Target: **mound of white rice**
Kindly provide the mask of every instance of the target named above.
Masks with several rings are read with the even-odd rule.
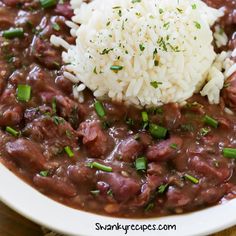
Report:
[[[223,15],[222,11],[211,8],[199,0],[94,0],[90,3],[83,3],[79,0],[71,0],[75,15],[67,25],[71,27],[71,33],[76,39],[76,45],[70,45],[61,39],[54,36],[50,40],[57,46],[61,45],[67,49],[62,56],[66,66],[65,76],[72,80],[75,84],[74,94],[77,98],[80,92],[87,87],[93,91],[96,98],[109,97],[113,100],[124,101],[131,104],[146,106],[160,105],[164,103],[175,102],[182,103],[205,85],[202,91],[203,96],[207,95],[211,103],[218,103],[220,90],[223,87],[225,76],[222,72],[223,67],[215,64],[217,56],[212,46],[213,34],[210,27]]]

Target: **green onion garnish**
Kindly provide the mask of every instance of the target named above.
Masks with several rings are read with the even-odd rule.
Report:
[[[236,149],[234,148],[223,148],[223,156],[229,158],[236,158]]]
[[[201,29],[201,24],[199,22],[195,21],[194,22],[195,26],[197,29]]]
[[[165,128],[161,126],[159,126],[155,124],[150,124],[149,129],[149,131],[154,138],[160,139],[164,139],[166,137],[167,133],[168,130]]]
[[[149,119],[148,114],[146,111],[144,111],[140,114],[142,115],[142,119],[144,123],[148,122]]]
[[[178,149],[178,145],[174,143],[170,144],[170,147],[173,149],[177,150]]]
[[[168,184],[163,184],[158,187],[158,191],[157,192],[161,194],[165,192],[167,190],[168,186]]]
[[[44,8],[48,8],[56,5],[57,3],[57,1],[55,0],[40,0],[41,6]]]
[[[147,159],[144,157],[139,157],[141,158],[137,158],[135,161],[135,166],[137,171],[139,171],[146,170],[147,166]]]
[[[99,170],[101,170],[105,172],[112,172],[112,167],[101,164],[97,162],[93,162],[89,164],[90,168],[95,168]]]
[[[107,195],[112,196],[113,196],[113,192],[112,189],[110,189],[107,191]]]
[[[54,30],[59,31],[60,29],[60,25],[56,23],[55,22],[52,26]]]
[[[18,85],[17,92],[17,99],[20,101],[28,102],[30,100],[31,96],[31,86],[27,85]]]
[[[53,122],[57,125],[64,124],[65,120],[61,117],[57,116],[53,116],[52,118]]]
[[[94,104],[95,109],[99,117],[103,118],[106,114],[105,111],[104,107],[102,103],[98,101],[97,100]]]
[[[148,211],[154,210],[152,209],[156,206],[155,205],[152,201],[152,203],[149,203],[145,208],[145,212],[150,212]]]
[[[64,149],[67,154],[70,158],[74,157],[74,153],[73,152],[69,146],[66,146]]]
[[[110,67],[110,70],[115,71],[115,72],[119,71],[123,69],[123,66],[114,65]]]
[[[44,170],[46,171],[42,171],[38,174],[43,177],[47,177],[49,172],[50,171]]]
[[[204,123],[213,127],[213,128],[217,128],[218,126],[218,121],[211,117],[207,115],[204,117]]]
[[[198,133],[202,136],[205,136],[212,130],[209,128],[201,128],[200,132]]]
[[[190,181],[195,184],[198,184],[199,182],[199,180],[193,176],[189,175],[190,174],[186,174],[185,173],[184,178]]]
[[[99,195],[100,194],[100,190],[93,190],[89,192],[91,193],[91,194],[95,196]]]
[[[18,137],[20,133],[20,132],[16,130],[11,127],[7,126],[5,130],[7,130],[5,131],[12,135],[16,137]]]
[[[24,36],[24,32],[23,28],[13,28],[8,30],[7,30],[3,32],[2,36],[5,38],[10,39],[18,37],[19,39],[19,37],[23,37]]]
[[[144,51],[145,49],[144,45],[142,44],[139,45],[140,51]]]
[[[55,96],[52,101],[52,109],[53,113],[56,113],[57,111],[57,107],[56,100]]]

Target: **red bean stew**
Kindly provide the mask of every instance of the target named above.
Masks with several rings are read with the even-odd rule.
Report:
[[[220,105],[210,105],[206,99],[197,95],[193,96],[184,107],[174,104],[168,104],[154,109],[140,110],[134,107],[108,101],[97,101],[89,90],[85,92],[85,103],[79,103],[73,99],[71,82],[63,77],[63,70],[61,58],[61,50],[51,45],[49,39],[52,34],[60,36],[70,43],[75,43],[65,23],[73,14],[68,1],[44,1],[38,2],[31,0],[0,0],[0,7],[0,157],[1,162],[34,187],[51,198],[75,208],[102,214],[125,217],[148,217],[187,212],[200,209],[229,200],[236,196],[236,114],[230,114],[226,107],[236,112],[236,74],[232,75],[226,82],[222,92]],[[227,49],[233,50],[236,46],[236,2],[232,0],[205,0],[210,5],[217,8],[225,6],[227,15],[220,21],[221,26],[227,33],[230,39]]]

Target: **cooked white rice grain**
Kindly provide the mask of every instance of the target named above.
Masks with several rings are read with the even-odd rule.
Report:
[[[196,92],[201,91],[202,96],[208,96],[210,103],[218,103],[220,91],[223,86],[225,78],[223,71],[230,68],[224,62],[228,54],[224,52],[217,57],[213,47],[213,33],[210,27],[223,15],[223,11],[208,7],[205,3],[199,0],[144,0],[140,1],[122,0],[94,0],[88,3],[76,0],[71,0],[75,15],[67,25],[71,27],[71,33],[76,39],[76,45],[69,45],[62,40],[53,36],[51,42],[57,45],[62,45],[66,50],[62,55],[64,61],[67,65],[64,75],[75,84],[81,83],[93,91],[96,98],[108,97],[113,100],[124,101],[128,104],[132,104],[144,106],[155,106],[171,102],[178,102],[182,104]],[[224,45],[228,42],[225,36],[217,27],[215,36],[218,45]],[[78,89],[75,94],[79,98]]]

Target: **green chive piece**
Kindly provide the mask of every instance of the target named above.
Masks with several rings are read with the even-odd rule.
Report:
[[[74,157],[74,153],[73,152],[69,146],[66,146],[64,149],[67,154],[70,158]]]
[[[19,38],[24,36],[24,32],[23,28],[14,28],[7,30],[3,32],[2,36],[5,38],[10,39],[17,38],[17,37]]]
[[[212,130],[209,128],[201,128],[200,132],[198,133],[202,136],[205,136]]]
[[[223,156],[227,158],[236,158],[236,148],[223,148]]]
[[[151,83],[150,81],[150,85],[154,88],[156,89],[160,86],[158,85],[162,85],[162,82],[153,81]]]
[[[6,132],[16,137],[18,137],[20,133],[20,132],[16,130],[9,126],[7,126],[5,130],[6,130]]]
[[[194,22],[195,26],[197,29],[201,29],[201,24],[199,22],[195,21]]]
[[[52,101],[52,109],[53,113],[56,113],[57,111],[57,107],[56,100],[55,96]]]
[[[142,44],[139,45],[140,51],[142,51],[142,53],[145,49],[144,45]]]
[[[113,192],[112,189],[110,189],[107,191],[107,195],[112,196],[113,196]]]
[[[89,192],[93,195],[96,196],[98,196],[100,194],[100,190],[93,190]]]
[[[158,191],[157,192],[161,194],[165,192],[167,190],[168,186],[168,184],[163,184],[158,187]]]
[[[139,171],[146,170],[147,166],[147,159],[144,157],[139,157],[141,158],[137,158],[135,161],[135,166],[137,171]]]
[[[53,122],[57,125],[64,124],[65,120],[61,117],[57,116],[53,116],[52,118]]]
[[[49,173],[49,171],[47,170],[43,171],[42,171],[38,174],[43,177],[47,177]]]
[[[132,3],[140,3],[142,1],[140,0],[132,0]]]
[[[164,139],[166,137],[167,133],[168,130],[165,127],[159,126],[155,124],[150,124],[149,131],[154,138],[160,139]]]
[[[217,128],[219,124],[219,122],[213,118],[207,115],[204,117],[204,123],[213,127],[213,128]]]
[[[123,66],[115,65],[114,65],[110,67],[110,70],[117,72],[123,69]]]
[[[190,181],[195,184],[198,184],[199,182],[199,180],[193,176],[189,175],[190,174],[186,174],[185,173],[184,178]]]
[[[27,85],[18,85],[17,92],[17,99],[20,101],[28,102],[30,100],[31,96],[31,86]]]
[[[112,167],[101,164],[97,162],[93,162],[89,164],[90,168],[95,168],[99,170],[101,170],[105,172],[112,172]]]
[[[145,111],[144,111],[141,113],[143,122],[146,123],[149,121],[148,113]]]
[[[60,25],[56,23],[55,22],[52,26],[55,31],[59,31],[60,29]]]
[[[170,144],[170,147],[173,149],[177,150],[178,149],[178,145],[174,143]]]
[[[103,118],[106,114],[105,111],[103,104],[99,101],[96,101],[94,104],[95,109],[99,117]]]
[[[57,1],[55,0],[40,0],[40,3],[43,8],[48,8],[56,5],[57,3]]]
[[[152,209],[156,206],[155,205],[152,201],[152,203],[149,203],[145,208],[145,212],[150,212],[148,211],[154,210]]]

